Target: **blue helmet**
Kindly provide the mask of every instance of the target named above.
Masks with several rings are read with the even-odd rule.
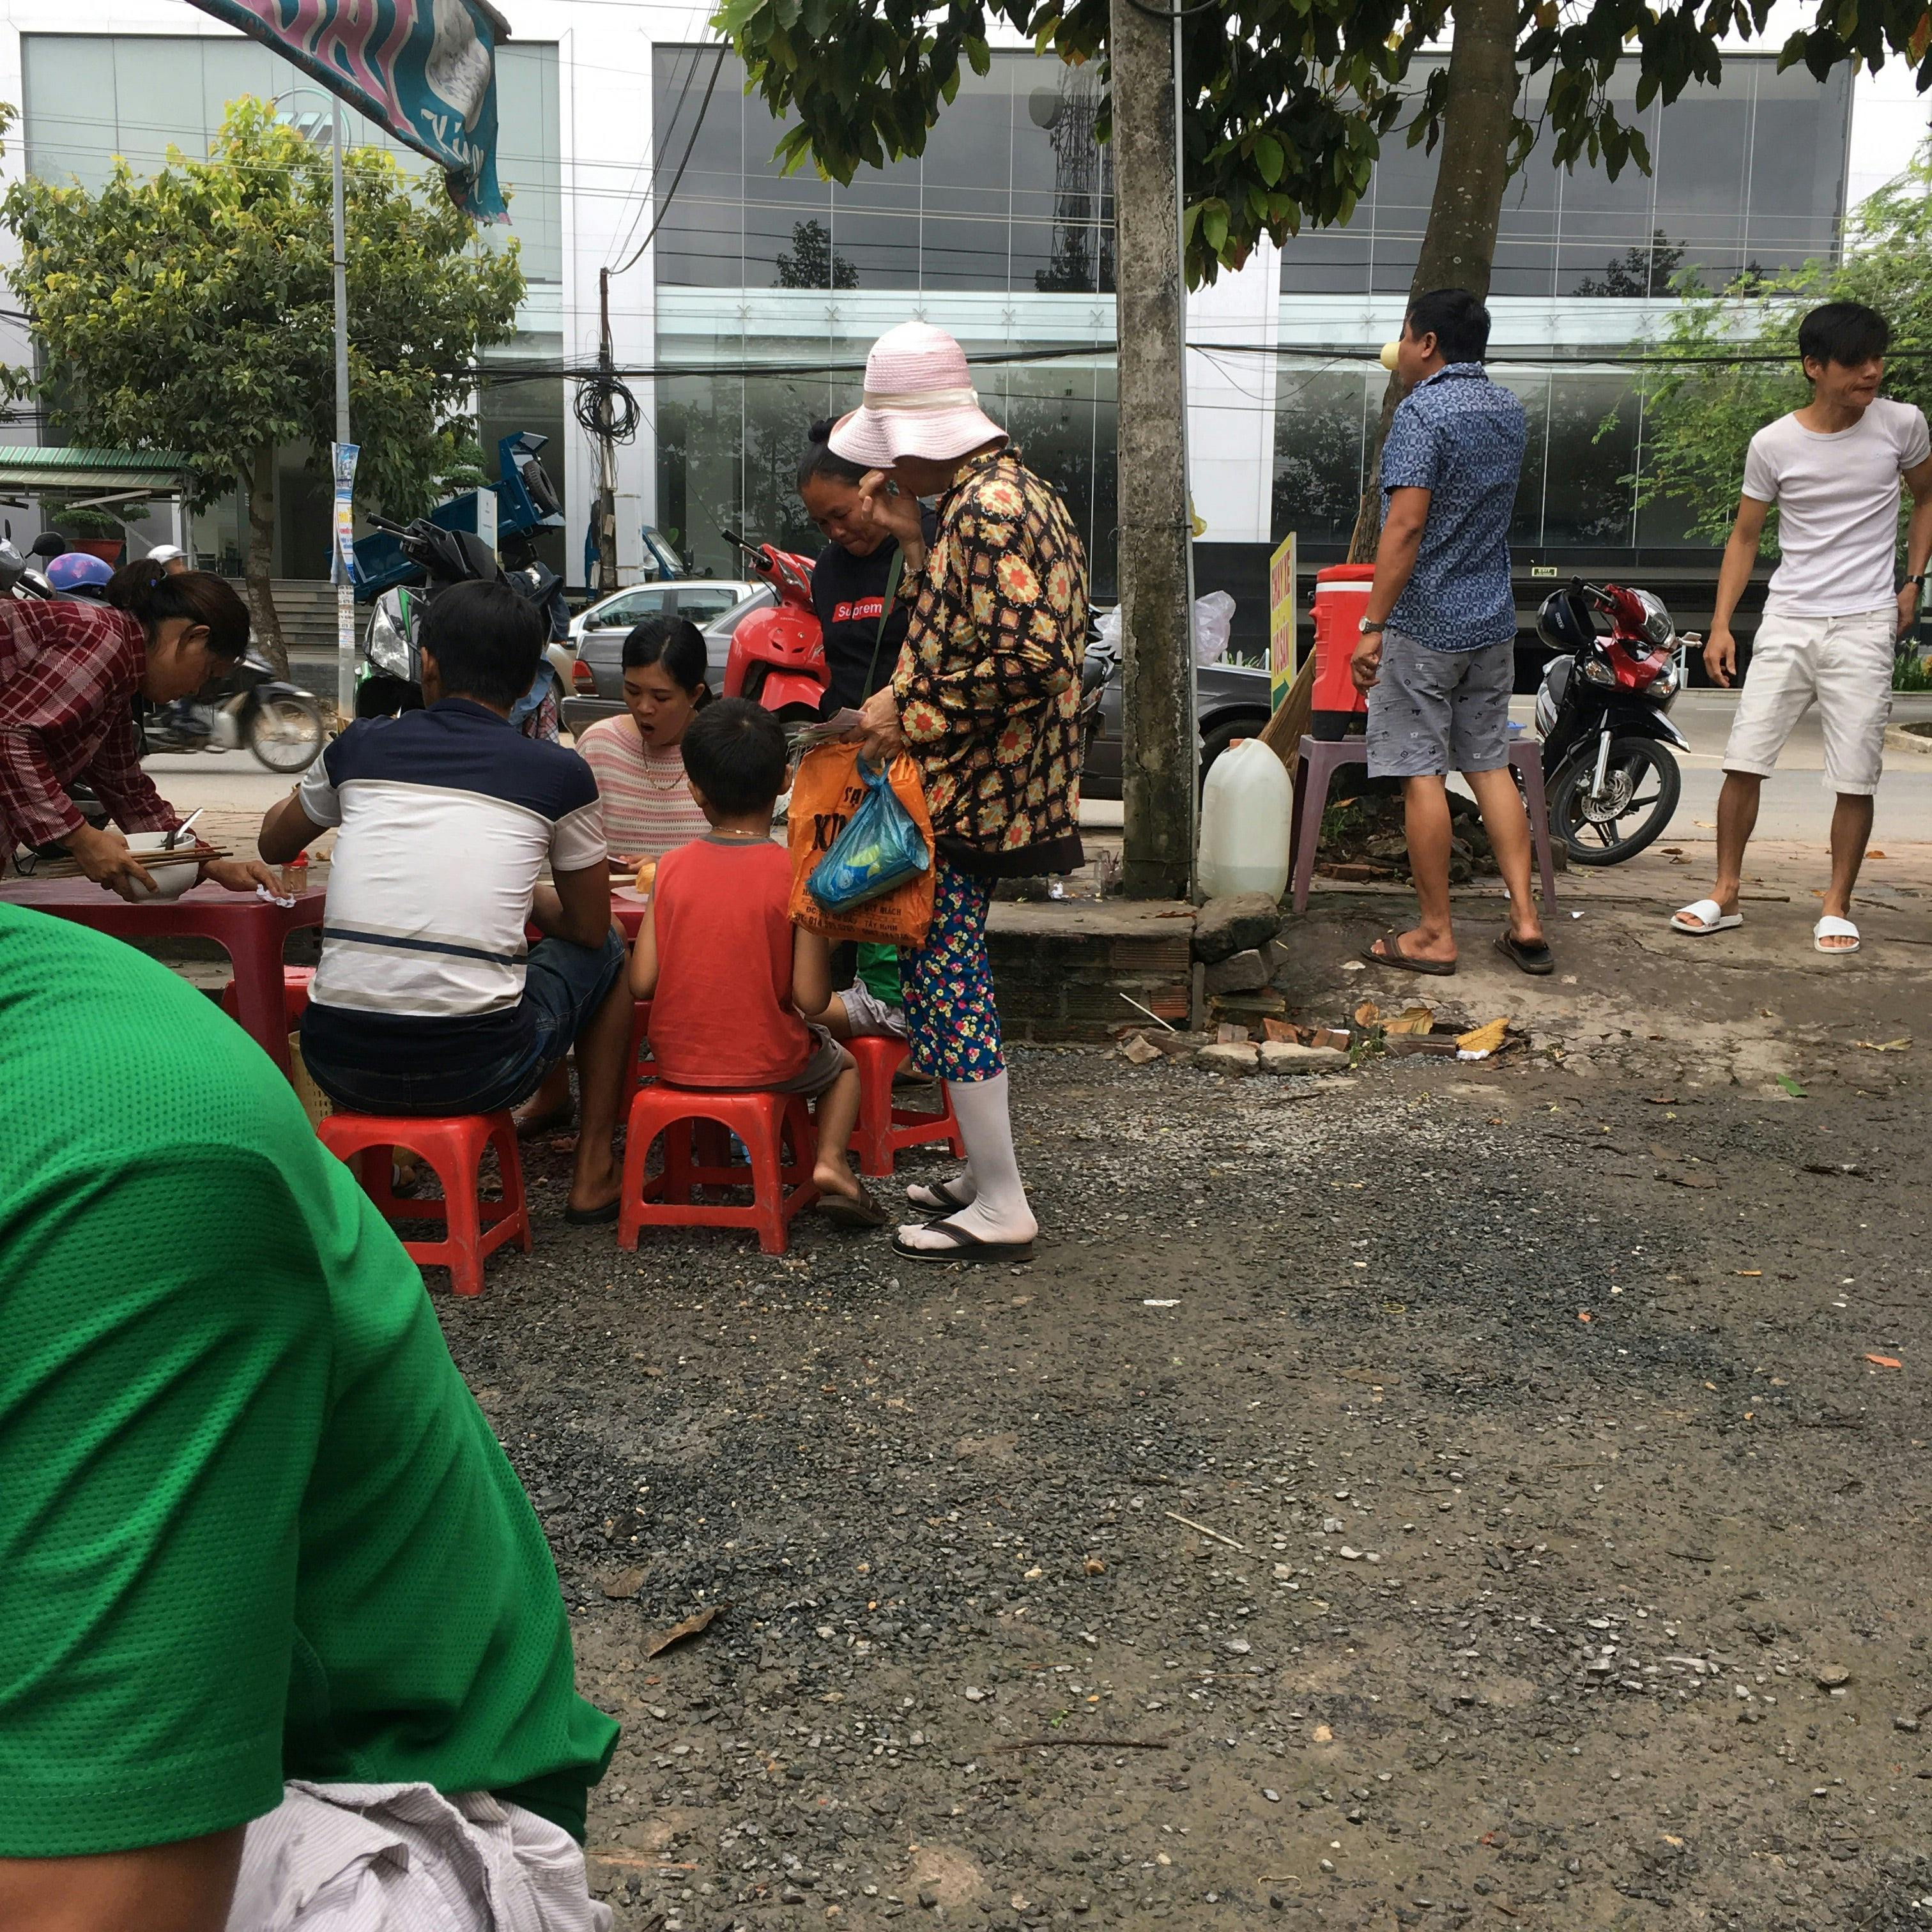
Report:
[[[50,588],[68,593],[97,590],[107,584],[113,574],[112,567],[101,558],[83,551],[69,551],[48,560],[45,574]]]

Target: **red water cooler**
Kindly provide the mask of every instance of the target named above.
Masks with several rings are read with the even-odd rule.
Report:
[[[1360,726],[1366,710],[1366,696],[1356,688],[1349,670],[1352,656],[1360,639],[1359,620],[1365,610],[1376,571],[1373,564],[1330,566],[1317,572],[1313,604],[1313,627],[1316,670],[1312,695],[1312,735],[1318,740],[1337,740]]]

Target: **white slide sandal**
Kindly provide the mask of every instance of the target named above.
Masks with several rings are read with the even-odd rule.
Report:
[[[1858,951],[1862,941],[1857,926],[1850,920],[1829,915],[1822,916],[1814,927],[1814,949],[1820,953],[1840,957]],[[1850,944],[1841,946],[1828,946],[1824,943],[1827,938],[1848,938]]]
[[[1673,930],[1693,936],[1702,936],[1742,926],[1743,917],[1741,913],[1724,914],[1718,902],[1706,898],[1684,906],[1672,915],[1670,923]]]

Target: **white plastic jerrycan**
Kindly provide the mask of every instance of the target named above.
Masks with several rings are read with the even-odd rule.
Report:
[[[1291,859],[1292,787],[1287,771],[1276,754],[1258,739],[1234,740],[1210,767],[1205,784],[1202,810],[1198,874],[1200,890],[1208,898],[1256,891],[1279,900],[1288,882]]]

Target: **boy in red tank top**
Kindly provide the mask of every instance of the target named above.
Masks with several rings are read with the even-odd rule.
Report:
[[[670,1085],[693,1089],[796,1094],[812,1100],[819,1146],[813,1174],[821,1212],[842,1225],[874,1228],[888,1219],[852,1172],[847,1151],[860,1106],[860,1078],[851,1054],[802,1014],[823,1012],[832,998],[830,947],[824,938],[792,927],[788,911],[791,878],[788,855],[770,836],[772,810],[788,762],[782,730],[769,712],[743,700],[722,700],[704,706],[687,729],[682,746],[689,788],[711,826],[710,832],[661,859],[653,884],[650,918],[640,929],[629,966],[632,995],[652,1001],[649,1039],[658,1076]]]

